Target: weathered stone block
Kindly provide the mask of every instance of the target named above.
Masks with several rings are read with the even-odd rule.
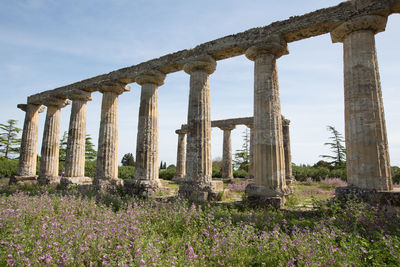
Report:
[[[400,188],[396,188],[391,191],[379,191],[372,189],[366,189],[355,187],[349,186],[347,187],[337,187],[335,191],[335,195],[338,200],[345,201],[356,198],[373,205],[390,205],[400,207]]]
[[[145,180],[129,179],[125,179],[124,182],[123,189],[124,193],[130,195],[134,195],[146,198],[154,196],[154,194],[158,192],[161,186],[161,185],[158,180]]]
[[[75,184],[78,185],[88,184],[92,184],[92,178],[88,177],[64,177],[60,179],[60,183],[63,185]]]
[[[12,176],[9,181],[9,185],[16,184],[35,184],[37,181],[37,175],[33,176]]]
[[[179,193],[178,191],[179,196],[190,200],[198,202],[209,201],[219,201],[222,195],[221,193],[223,190],[223,181],[213,181],[210,183],[200,183],[192,181],[181,181],[179,189]]]

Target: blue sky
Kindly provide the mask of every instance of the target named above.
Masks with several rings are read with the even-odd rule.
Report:
[[[23,127],[24,113],[16,108],[17,103],[25,103],[27,96],[155,58],[183,49],[191,48],[201,43],[287,18],[338,4],[337,0],[310,0],[306,1],[290,0],[251,0],[245,1],[219,0],[187,1],[95,0],[20,0],[4,1],[0,2],[0,76],[1,104],[0,123],[12,118],[19,120],[19,127]],[[332,125],[344,134],[342,44],[331,44],[330,35],[321,36],[288,44],[290,54],[279,59],[278,64],[282,112],[291,122],[292,162],[312,164],[321,159],[318,155],[330,153],[328,148],[322,144],[328,140],[327,125]],[[243,56],[218,61],[217,70],[210,78],[211,98],[211,115],[213,120],[239,117],[252,116],[253,106],[253,63]],[[376,36],[378,56],[383,92],[391,160],[392,165],[400,165],[400,127],[398,123],[400,100],[396,91],[400,86],[400,54],[398,49],[400,21],[400,15],[391,15],[386,30]],[[189,76],[182,71],[168,75],[163,86],[159,87],[159,146],[160,160],[175,164],[177,139],[175,132],[187,119]],[[131,84],[131,92],[121,95],[119,99],[119,157],[128,152],[135,154],[140,88],[137,84]],[[88,103],[88,114],[87,131],[97,143],[101,103],[101,93],[93,93],[93,101]],[[212,152],[214,158],[222,156],[222,130],[212,129]],[[240,126],[233,133],[233,151],[241,147],[244,127]],[[61,134],[68,130],[70,107],[62,109]],[[41,143],[45,114],[39,118],[39,153]]]

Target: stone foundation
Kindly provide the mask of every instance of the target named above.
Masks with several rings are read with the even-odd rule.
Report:
[[[124,183],[122,179],[94,179],[92,188],[95,190],[97,190],[109,192],[115,192],[117,188],[118,187],[123,186]]]
[[[223,181],[211,181],[211,183],[204,183],[204,184],[191,181],[181,181],[178,194],[179,196],[190,200],[199,202],[208,201],[216,201],[220,200],[223,189]]]
[[[37,175],[33,176],[12,176],[9,181],[9,185],[16,184],[35,184],[37,181]]]
[[[285,196],[292,193],[292,189],[289,187],[284,187],[284,191],[280,192],[276,190],[270,189],[264,186],[259,186],[255,184],[248,184],[245,190],[250,207],[270,207],[279,208],[283,206],[285,202]]]
[[[335,191],[335,195],[337,199],[341,201],[345,201],[356,198],[373,205],[389,205],[396,206],[400,207],[400,188],[396,188],[391,191],[379,191],[371,189],[362,189],[362,188],[347,186],[349,187],[337,187]]]
[[[77,185],[92,184],[93,180],[92,178],[88,177],[64,177],[60,179],[60,183],[63,185],[75,184]]]
[[[38,183],[42,185],[56,185],[60,183],[61,176],[39,176],[39,178],[37,180]]]
[[[125,179],[123,187],[124,193],[130,195],[134,195],[146,198],[153,196],[154,196],[154,194],[158,192],[161,186],[160,182],[157,180],[145,180],[129,179]]]

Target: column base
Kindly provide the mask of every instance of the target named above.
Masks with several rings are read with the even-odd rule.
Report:
[[[39,176],[37,180],[37,182],[41,185],[56,185],[60,183],[61,176]]]
[[[217,201],[221,199],[222,193],[224,189],[222,181],[212,181],[209,183],[200,183],[192,181],[183,181],[180,183],[178,195],[181,197],[188,199],[192,201],[200,202],[209,201]]]
[[[146,198],[153,196],[154,196],[154,194],[158,192],[161,187],[161,184],[159,180],[144,180],[130,179],[126,179],[123,186],[124,192],[125,193],[129,195],[134,195]]]
[[[16,184],[33,184],[37,183],[37,180],[38,176],[36,175],[32,176],[12,176],[9,181],[9,185]]]
[[[93,184],[92,188],[93,188],[96,190],[111,192],[115,192],[118,187],[123,186],[123,180],[118,178],[116,179],[108,179],[102,178],[104,179],[98,179],[98,178],[93,180]]]
[[[286,177],[286,184],[287,186],[295,184],[293,183],[296,182],[296,181],[294,176],[290,176]]]
[[[60,183],[63,185],[67,185],[74,184],[79,185],[88,184],[92,184],[93,181],[92,178],[88,177],[64,177],[60,179]]]
[[[185,179],[185,177],[183,176],[174,176],[172,180],[173,181],[179,184],[179,183]]]
[[[271,189],[266,187],[253,184],[248,184],[245,190],[247,197],[248,202],[251,207],[271,207],[278,208],[282,207],[285,203],[285,196],[291,194],[292,192],[291,188],[287,187],[280,191]]]
[[[391,191],[379,191],[372,189],[365,189],[352,186],[348,186],[346,187],[337,187],[335,190],[335,196],[338,200],[342,201],[346,201],[352,199],[359,199],[372,205],[390,205],[400,207],[400,188],[395,188]]]

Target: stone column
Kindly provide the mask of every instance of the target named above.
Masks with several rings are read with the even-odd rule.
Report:
[[[85,176],[85,161],[86,139],[86,111],[87,101],[92,100],[90,92],[79,90],[75,90],[69,97],[72,103],[68,136],[65,166],[65,178],[60,181],[64,183],[82,184],[91,182],[91,178]]]
[[[18,108],[26,112],[23,129],[21,141],[20,156],[19,158],[17,175],[11,178],[9,182],[11,184],[21,182],[36,182],[37,177],[36,172],[37,153],[38,133],[38,114],[44,111],[44,107],[39,104],[19,104]]]
[[[355,18],[340,25],[331,32],[332,42],[343,42],[344,52],[344,80],[345,102],[345,132],[347,160],[347,177],[349,185],[362,189],[384,191],[393,190],[391,173],[382,96],[375,44],[375,34],[385,30],[387,18],[375,15],[370,15]]]
[[[61,109],[70,103],[69,100],[62,99],[58,98],[49,98],[42,103],[47,106],[47,111],[43,135],[42,146],[41,150],[40,171],[38,181],[41,184],[58,184],[60,181],[60,176],[58,175],[59,169],[59,153],[60,131],[60,113]]]
[[[136,189],[135,193],[144,196],[154,193],[161,185],[159,178],[158,147],[158,87],[164,84],[165,74],[155,70],[154,70],[147,73],[142,74],[136,77],[135,80],[141,87],[141,96],[139,112],[137,138],[136,153],[135,176],[136,183],[135,185]]]
[[[232,158],[232,152],[231,135],[231,131],[237,126],[228,126],[226,127],[220,127],[221,131],[222,129],[224,134],[223,143],[223,149],[222,168],[222,178],[233,180]]]
[[[208,56],[201,56],[189,59],[184,66],[184,71],[190,75],[190,87],[189,100],[188,119],[187,123],[188,129],[187,139],[186,178],[184,182],[180,183],[179,195],[190,199],[202,201],[213,198],[211,145],[211,130],[210,107],[209,75],[215,71],[216,67],[216,62],[212,57]]]
[[[293,183],[294,181],[294,177],[292,174],[291,154],[290,139],[290,134],[289,130],[290,120],[286,119],[282,116],[282,126],[283,140],[284,150],[285,166],[285,170],[286,184],[288,185]]]
[[[288,187],[286,186],[283,142],[281,114],[276,59],[283,55],[288,54],[288,49],[285,41],[277,36],[273,36],[262,46],[254,46],[249,48],[246,52],[247,57],[255,62],[254,77],[255,80],[254,89],[254,169],[255,183],[248,186],[246,190],[250,202],[259,205],[266,205],[281,206],[284,202],[284,197],[288,192]]]
[[[180,129],[175,131],[178,136],[177,156],[176,169],[176,173],[174,179],[175,181],[179,181],[183,179],[185,177],[186,173],[186,151],[185,138],[187,131],[185,130]]]
[[[253,179],[254,177],[254,161],[253,157],[254,147],[253,140],[254,142],[254,129],[253,124],[249,125],[245,125],[250,129],[250,138],[249,159],[249,164],[248,177],[249,179]]]
[[[117,121],[118,113],[118,95],[130,90],[130,87],[122,83],[110,81],[111,82],[106,82],[99,85],[99,90],[103,95],[102,100],[101,117],[99,133],[98,148],[96,174],[93,183],[97,188],[107,190],[121,183],[121,182],[118,178],[118,119]]]

